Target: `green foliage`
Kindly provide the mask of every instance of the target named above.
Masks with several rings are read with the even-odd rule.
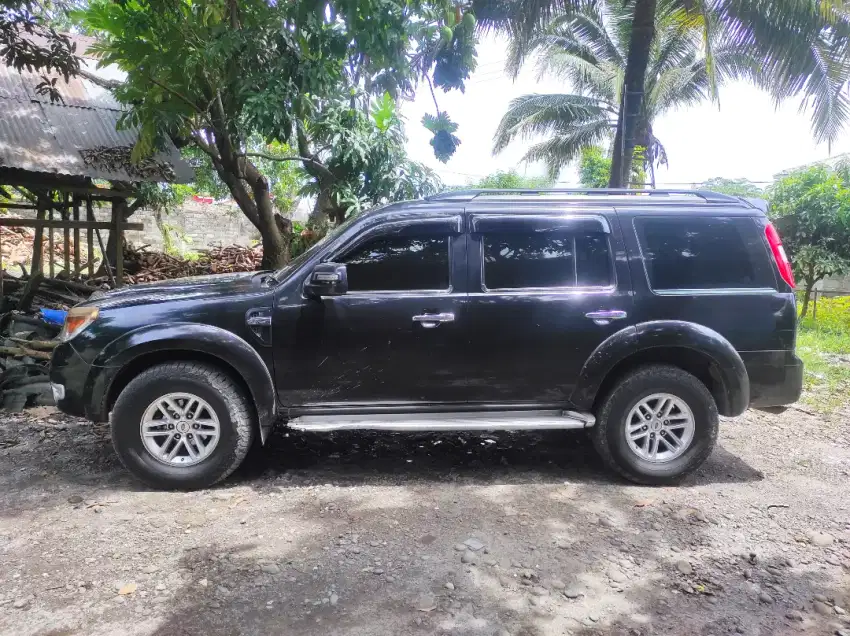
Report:
[[[764,190],[757,185],[746,179],[731,179],[720,177],[714,177],[700,184],[697,188],[735,196],[759,198],[765,195]]]
[[[396,111],[394,102],[384,97],[374,102],[368,114],[357,108],[353,108],[346,102],[326,103],[321,111],[317,110],[306,130],[317,145],[328,148],[321,156],[323,164],[337,177],[330,188],[330,194],[335,204],[341,207],[345,214],[358,213],[363,209],[373,205],[425,196],[438,192],[442,186],[435,173],[425,166],[409,159],[405,149],[406,140],[402,123]],[[302,190],[305,194],[320,195],[323,185],[316,179],[306,182]]]
[[[55,17],[64,15],[63,6],[57,2],[29,0],[1,0],[0,5],[0,59],[6,65],[19,70],[24,69],[41,74],[41,81],[34,87],[38,94],[48,96],[51,101],[58,102],[63,100],[56,86],[58,78],[47,75],[53,73],[63,76],[66,81],[80,71],[80,63],[75,46],[65,34],[59,32]]]
[[[459,138],[453,134],[458,127],[445,112],[441,112],[436,116],[429,114],[424,115],[422,121],[423,125],[434,135],[430,142],[437,159],[444,163],[448,161],[454,153],[460,142]]]
[[[537,52],[539,74],[565,80],[576,92],[568,94],[529,94],[514,99],[500,122],[494,140],[494,152],[500,152],[516,139],[546,138],[533,144],[524,157],[528,161],[542,160],[553,177],[574,160],[579,159],[583,148],[605,144],[610,141],[616,129],[630,42],[632,3],[595,1],[581,3],[581,8],[554,18],[527,40],[514,38],[509,53],[508,69],[517,73],[527,54]],[[704,22],[700,15],[688,17],[687,11],[669,2],[660,2],[655,21],[656,41],[651,50],[646,75],[645,98],[639,123],[637,145],[643,148],[638,157],[642,169],[667,162],[666,150],[654,134],[652,124],[658,117],[675,108],[696,104],[709,97],[710,79],[702,42]],[[725,51],[719,46],[714,52],[715,61],[725,61]],[[631,183],[644,184],[646,174],[632,174]]]
[[[498,171],[483,178],[479,181],[471,184],[467,187],[476,188],[501,189],[543,189],[552,187],[552,181],[545,177],[530,177],[521,175],[515,170],[509,170],[507,171]]]
[[[809,317],[802,320],[798,331],[796,351],[804,363],[804,391],[802,402],[812,407],[829,412],[846,404],[846,397],[850,388],[850,311],[848,297],[831,299],[818,299],[817,321]]]
[[[604,150],[597,146],[590,146],[582,149],[579,167],[579,182],[583,187],[592,188],[608,188],[612,160]],[[632,164],[631,182],[637,187],[642,187],[645,181],[646,176],[644,168],[644,148],[638,145],[635,149],[635,158]]]
[[[769,189],[770,213],[783,239],[783,244],[791,259],[796,280],[805,289],[802,315],[806,314],[810,293],[815,284],[826,276],[842,274],[850,269],[850,182],[847,171],[819,165],[786,174]]]
[[[594,146],[582,148],[579,169],[579,179],[581,186],[589,188],[603,188],[607,187],[611,168],[611,159],[605,155],[604,151],[600,147]]]

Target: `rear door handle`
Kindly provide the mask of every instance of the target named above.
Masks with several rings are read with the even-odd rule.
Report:
[[[438,313],[436,314],[427,314],[415,315],[412,317],[412,321],[420,323],[423,328],[431,329],[436,327],[445,322],[452,322],[456,319],[454,313]]]
[[[628,315],[626,311],[618,310],[601,310],[586,313],[585,317],[592,319],[595,324],[602,326],[610,324],[614,320],[625,319]]]

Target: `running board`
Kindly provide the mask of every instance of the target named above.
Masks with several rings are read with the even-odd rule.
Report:
[[[366,430],[412,432],[467,431],[507,431],[584,429],[595,425],[593,414],[559,410],[538,410],[534,411],[515,411],[472,413],[468,412],[455,412],[411,414],[331,415],[306,415],[294,418],[288,422],[288,427],[296,430],[314,432],[325,432],[351,430]]]

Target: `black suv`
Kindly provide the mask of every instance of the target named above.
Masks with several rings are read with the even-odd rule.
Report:
[[[302,432],[362,429],[400,431],[587,429],[604,461],[628,479],[649,484],[669,483],[698,468],[711,452],[718,434],[718,416],[738,416],[750,406],[777,406],[796,401],[801,393],[803,368],[795,353],[796,310],[792,272],[779,238],[760,206],[738,198],[704,191],[454,191],[375,209],[344,223],[280,271],[198,277],[117,290],[72,308],[52,360],[51,375],[57,405],[65,412],[100,422],[110,418],[115,449],[129,471],[156,487],[204,488],[226,477],[241,463],[256,437],[263,443],[277,419]]]

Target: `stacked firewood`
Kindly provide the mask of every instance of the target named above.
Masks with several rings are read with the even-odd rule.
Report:
[[[4,267],[8,269],[11,265],[16,265],[26,271],[26,263],[32,260],[35,230],[31,228],[17,227],[8,227],[2,226],[0,230],[0,245]],[[64,252],[63,241],[57,238],[53,245],[54,262],[62,262],[64,258]],[[42,262],[47,263],[49,259],[49,243],[47,234],[45,232],[42,243]],[[85,263],[89,262],[86,247],[81,244],[81,260]],[[69,239],[69,258],[73,259],[75,246],[73,239]]]
[[[140,248],[128,247],[125,251],[124,258],[125,280],[130,284],[212,274],[254,271],[259,269],[262,258],[262,250],[259,246],[254,248],[233,245],[225,247],[217,247],[198,252],[195,258],[190,259],[149,250],[144,246]]]

